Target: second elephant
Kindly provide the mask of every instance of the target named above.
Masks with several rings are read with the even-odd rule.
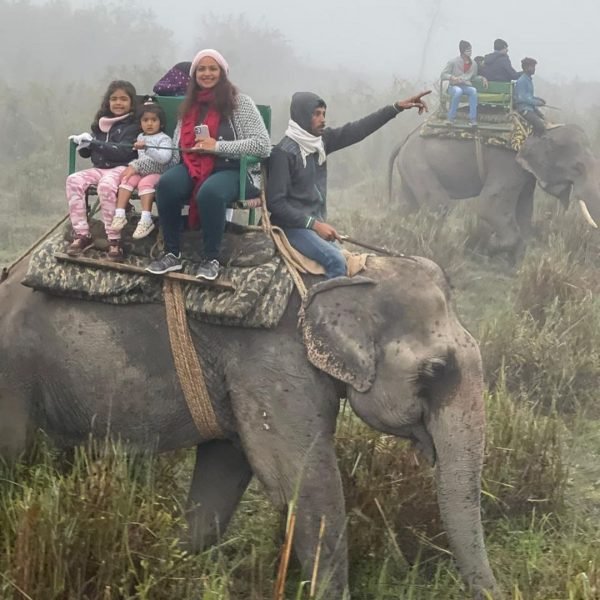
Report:
[[[389,163],[390,194],[395,159],[401,178],[400,195],[405,207],[412,209],[421,207],[445,211],[457,200],[477,197],[477,214],[491,227],[490,251],[495,252],[506,252],[515,256],[521,252],[525,241],[530,234],[534,192],[536,183],[567,205],[571,197],[578,202],[585,218],[591,226],[597,228],[600,223],[600,191],[598,165],[585,132],[576,125],[565,125],[548,130],[543,136],[529,136],[518,153],[501,147],[481,145],[483,169],[483,179],[477,162],[475,141],[421,136],[416,132],[394,150]]]

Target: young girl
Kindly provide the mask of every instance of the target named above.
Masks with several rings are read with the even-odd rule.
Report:
[[[66,184],[66,190],[70,216],[75,236],[67,251],[70,256],[77,256],[93,245],[86,214],[85,193],[88,187],[96,184],[104,224],[109,244],[108,253],[109,259],[118,260],[123,256],[120,244],[121,232],[111,228],[121,176],[129,162],[136,157],[137,153],[133,146],[139,131],[139,123],[134,117],[136,90],[130,82],[117,80],[110,83],[91,127],[92,132],[69,137],[78,144],[79,154],[84,158],[91,158],[93,168],[79,171],[68,176]]]
[[[122,175],[118,193],[115,214],[111,226],[114,231],[121,231],[127,222],[125,209],[132,194],[137,187],[142,207],[142,214],[132,237],[137,240],[145,237],[155,228],[151,215],[152,204],[154,200],[156,184],[161,174],[174,165],[174,154],[171,148],[173,144],[172,140],[164,131],[166,124],[166,116],[163,108],[150,99],[145,101],[140,113],[140,122],[142,133],[138,135],[134,148],[138,150],[138,158],[131,162]],[[143,176],[138,173],[140,169],[149,174]]]

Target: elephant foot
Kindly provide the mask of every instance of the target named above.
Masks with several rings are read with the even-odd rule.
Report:
[[[527,245],[524,239],[520,239],[517,244],[508,254],[508,258],[511,264],[516,265],[520,264],[523,260],[525,255]]]
[[[512,234],[501,236],[496,233],[494,233],[489,241],[488,252],[491,257],[498,255],[503,253],[507,255],[508,259],[511,264],[516,264],[523,258],[526,246],[525,241],[519,236]]]

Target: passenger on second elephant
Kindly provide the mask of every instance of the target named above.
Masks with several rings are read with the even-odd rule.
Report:
[[[545,100],[534,95],[534,86],[532,77],[535,73],[537,61],[532,58],[526,57],[521,62],[523,73],[516,82],[515,87],[515,103],[516,109],[533,127],[534,134],[541,135],[546,132],[546,122],[543,114],[538,108],[546,104]]]
[[[494,41],[494,52],[485,55],[483,66],[479,73],[489,81],[504,82],[509,82],[518,79],[520,74],[513,68],[508,53],[508,43],[504,40],[499,38]]]
[[[460,56],[450,60],[442,72],[441,77],[442,81],[448,81],[448,92],[451,96],[450,107],[448,113],[448,118],[449,124],[454,124],[456,119],[457,112],[461,97],[465,94],[469,99],[469,126],[475,127],[477,123],[477,90],[471,83],[478,79],[482,82],[483,88],[487,87],[487,79],[478,75],[477,64],[471,59],[472,47],[468,41],[461,40],[459,44]]]

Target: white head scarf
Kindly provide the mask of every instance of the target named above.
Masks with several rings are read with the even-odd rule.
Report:
[[[294,120],[290,119],[286,130],[285,135],[295,141],[299,146],[304,167],[306,167],[306,157],[311,154],[318,153],[318,164],[321,165],[326,161],[326,154],[322,138],[321,136],[314,136],[302,128]]]

